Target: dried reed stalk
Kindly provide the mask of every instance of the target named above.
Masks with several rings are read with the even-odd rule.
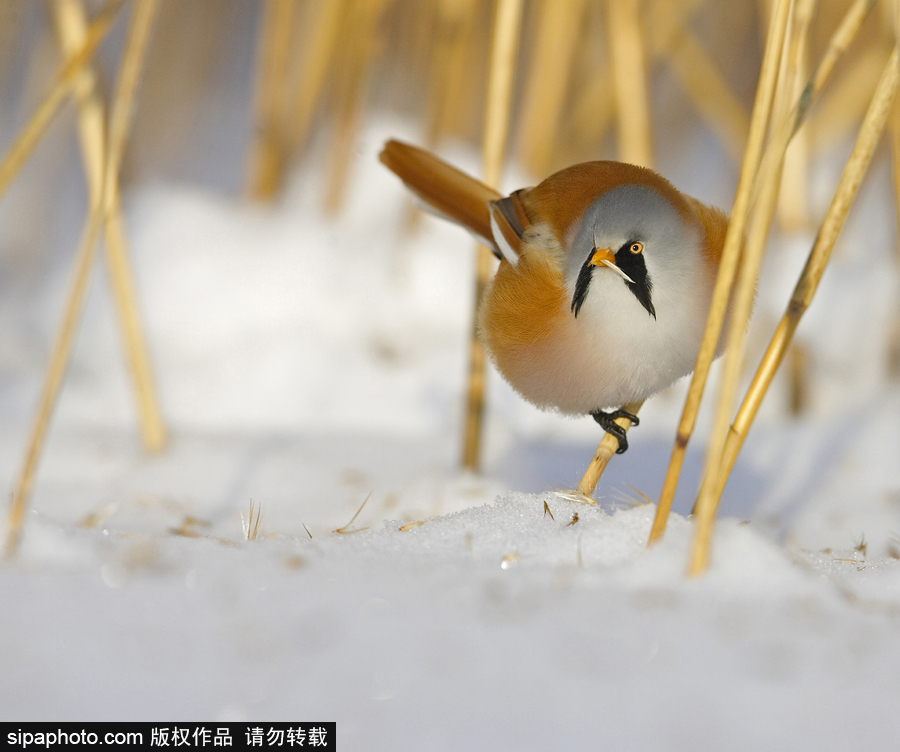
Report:
[[[795,0],[794,11],[785,52],[782,57],[782,65],[773,121],[781,124],[801,93],[808,73],[809,27],[815,11],[817,0]],[[797,132],[791,140],[784,158],[777,210],[781,226],[788,230],[795,230],[806,225],[808,214],[806,196],[807,191],[808,129]]]
[[[697,2],[674,3],[669,0],[659,0],[646,16],[654,21],[648,28],[650,50],[653,57],[663,58],[698,111],[734,159],[740,163],[749,130],[749,119],[744,107],[732,92],[728,84],[708,55],[687,27],[687,15],[696,9]]]
[[[470,93],[463,78],[468,51],[468,44],[475,21],[475,0],[437,0],[431,27],[419,34],[431,42],[430,52],[426,55],[428,62],[428,96],[425,105],[425,121],[423,141],[427,148],[435,151],[442,137],[452,131],[454,122],[463,108],[462,98]],[[411,201],[407,204],[406,228],[413,232],[424,213]]]
[[[30,156],[54,116],[84,67],[95,53],[112,26],[118,12],[125,0],[108,0],[89,26],[83,47],[65,62],[57,76],[52,89],[36,110],[0,163],[0,196],[4,193],[9,184]]]
[[[464,83],[464,74],[469,40],[475,20],[477,0],[438,0],[437,7],[434,49],[431,59],[429,95],[426,114],[425,137],[426,145],[433,148],[438,144],[443,135],[453,130],[453,123],[464,106],[462,100],[468,88]]]
[[[733,461],[726,458],[726,441],[743,358],[743,340],[755,293],[755,286],[775,199],[774,185],[780,178],[781,167],[789,138],[778,137],[789,131],[795,132],[800,123],[789,115],[776,131],[773,143],[779,150],[771,149],[758,175],[760,199],[745,250],[728,333],[727,348],[717,407],[706,456],[706,472],[695,506],[697,520],[695,538],[688,565],[688,574],[700,575],[707,568],[713,522],[717,506]],[[859,173],[860,180],[868,162],[867,158]],[[877,133],[883,130],[883,121]],[[887,107],[893,99],[893,93]]]
[[[900,51],[895,48],[882,75],[865,116],[856,141],[806,263],[784,314],[761,361],[728,435],[717,490],[720,494],[760,405],[787,351],[800,320],[812,301],[837,239],[883,130],[900,82]]]
[[[898,212],[898,218],[900,218],[900,104],[895,104],[888,122],[890,136],[892,179],[895,197],[895,202]],[[896,259],[900,263],[900,244],[898,244],[896,249],[898,252]]]
[[[600,142],[615,116],[615,101],[613,93],[608,84],[610,73],[607,67],[601,66],[589,79],[581,91],[576,94],[570,118],[569,139],[579,146],[591,144],[591,150],[596,151],[595,145]]]
[[[288,86],[287,65],[289,57],[292,27],[292,16],[297,0],[266,0],[264,9],[260,45],[255,121],[255,135],[252,145],[250,169],[250,196],[256,199],[269,200],[274,196],[281,184],[286,156],[284,131]]]
[[[301,62],[299,81],[296,86],[294,99],[289,109],[292,114],[290,122],[286,124],[288,143],[291,151],[298,151],[305,146],[310,132],[314,116],[337,48],[341,24],[341,20],[346,4],[346,0],[326,0],[320,4],[318,15],[313,24],[313,31],[310,37],[308,49]]]
[[[9,511],[5,551],[8,556],[15,555],[21,536],[21,530],[37,464],[68,362],[93,263],[100,226],[115,194],[113,186],[120,166],[134,101],[138,77],[157,0],[135,0],[111,109],[103,181],[104,189],[99,200],[90,206],[81,237],[70,291],[59,332],[51,354],[37,413],[32,426],[25,457],[13,495]]]
[[[500,183],[508,133],[522,12],[522,0],[498,0],[494,18],[483,136],[483,174],[486,185],[497,187]],[[485,353],[477,334],[477,311],[493,268],[492,254],[487,248],[478,245],[475,272],[475,293],[472,330],[470,340],[470,357],[462,457],[462,463],[465,468],[477,471],[479,467],[484,405],[485,377]]]
[[[786,151],[790,139],[789,135],[782,139],[774,138],[769,145],[778,145],[778,151],[770,148],[763,159],[756,178],[756,207],[751,219],[736,285],[733,291],[727,331],[725,357],[710,437],[707,446],[704,475],[694,508],[697,519],[698,539],[701,534],[711,535],[711,522],[718,500],[714,497],[729,424],[744,360],[744,338],[756,292],[756,286],[768,235],[776,206]],[[794,123],[786,106],[782,106],[780,111],[773,114],[772,131],[777,134],[790,134]],[[781,66],[782,74],[778,93],[785,99],[793,89],[795,72],[789,67],[798,61],[794,58]],[[786,43],[785,56],[799,47],[799,41],[791,37],[808,32],[808,24],[795,23]],[[687,572],[692,575],[700,574],[705,567],[705,560],[692,558]]]
[[[741,251],[741,245],[750,210],[751,191],[761,159],[777,81],[777,77],[790,11],[790,0],[777,0],[772,15],[751,120],[751,125],[732,212],[707,320],[689,389],[648,543],[652,544],[662,536],[674,496],[686,449],[694,428],[709,369],[714,359]]]
[[[343,203],[353,155],[353,147],[361,120],[370,62],[378,47],[376,38],[379,20],[390,0],[347,0],[349,4],[347,15],[348,22],[345,31],[349,30],[349,40],[339,76],[336,98],[334,132],[332,146],[332,160],[325,193],[325,210],[330,213],[338,213]]]
[[[124,228],[118,192],[118,180],[114,177],[114,184],[110,186],[111,195],[110,204],[104,218],[105,250],[119,323],[122,331],[128,363],[135,389],[143,442],[148,451],[159,451],[165,443],[165,431],[154,386],[148,353],[137,305],[137,297],[128,259]],[[78,105],[78,125],[84,163],[92,202],[99,200],[103,190],[104,140],[104,107],[96,88],[96,76],[91,67],[86,65],[74,86]],[[71,54],[83,45],[86,31],[86,18],[82,0],[56,0],[54,17],[65,54]]]
[[[558,141],[558,128],[569,85],[571,70],[574,63],[579,33],[582,23],[584,0],[544,0],[539,5],[535,47],[527,80],[527,86],[522,107],[518,141],[523,161],[534,175],[543,176],[549,172]]]
[[[613,434],[605,433],[575,492],[590,497],[610,460],[619,447],[619,441]],[[635,402],[625,406],[623,410],[636,416],[644,402]],[[615,423],[627,431],[633,423],[627,418],[616,418]]]
[[[793,417],[800,417],[807,411],[809,400],[809,355],[808,348],[799,342],[795,342],[790,350],[789,365],[789,411]]]
[[[819,63],[792,110],[790,116],[782,121],[782,126],[772,138],[757,172],[758,175],[770,174],[773,169],[778,169],[788,143],[803,122],[810,107],[829,78],[836,64],[851,43],[874,4],[874,0],[857,0],[848,10],[831,38]],[[704,357],[704,344],[701,349],[685,406],[650,537],[650,544],[663,534],[683,462],[684,454],[695,424],[699,403],[712,358]],[[754,176],[749,202],[742,209],[743,216],[740,226],[740,235],[745,231],[748,208],[758,198],[760,181]],[[737,207],[742,194],[742,185],[739,185],[729,229],[729,236],[736,225],[738,214]],[[724,265],[728,259],[723,251],[716,290],[722,278]],[[711,321],[716,311],[714,291],[714,300],[704,337],[705,343]],[[722,310],[718,324],[719,330],[725,317]],[[698,383],[702,367],[702,382]],[[741,182],[745,178],[742,169]],[[726,252],[729,242],[726,237]],[[761,96],[758,88],[757,99]],[[734,269],[730,273],[733,280]]]
[[[652,129],[645,59],[645,49],[638,0],[608,0],[608,26],[616,104],[619,157],[622,161],[652,168],[653,160]]]

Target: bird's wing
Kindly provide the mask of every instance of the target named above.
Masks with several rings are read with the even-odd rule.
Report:
[[[500,257],[516,263],[522,233],[527,225],[527,218],[517,194],[504,198],[495,190],[450,165],[428,151],[394,140],[389,140],[380,155],[381,162],[394,172],[417,197],[423,208],[437,215],[455,222],[466,228]]]
[[[521,189],[507,197],[490,202],[489,208],[491,221],[492,234],[496,245],[504,258],[514,265],[517,265],[521,250],[521,244],[525,229],[531,224],[527,215],[521,199],[527,189]]]

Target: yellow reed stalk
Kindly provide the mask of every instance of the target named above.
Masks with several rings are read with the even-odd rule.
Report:
[[[782,58],[782,69],[776,107],[773,122],[782,123],[787,113],[801,93],[808,71],[809,28],[818,0],[795,0],[794,14],[786,50]],[[781,226],[788,230],[795,230],[806,225],[808,212],[806,196],[807,192],[808,128],[798,132],[791,141],[785,155],[777,209]]]
[[[608,24],[617,116],[619,157],[622,161],[652,168],[653,160],[652,128],[645,58],[645,49],[638,0],[608,0]]]
[[[744,232],[749,209],[759,193],[756,176],[749,178],[753,184],[746,196],[745,176],[743,168],[724,249],[710,313],[688,394],[659,502],[649,542],[652,543],[662,537],[677,485],[687,445],[693,430],[708,371],[712,361],[713,348],[724,320],[724,307],[730,291],[724,290],[718,304],[717,293],[724,274],[728,273],[729,287],[734,277],[737,259],[728,257],[730,242],[738,243]],[[783,121],[781,127],[771,140],[757,173],[766,174],[773,168],[765,163],[774,161],[780,162],[791,137],[801,125],[811,105],[829,78],[837,62],[846,50],[874,5],[875,0],[856,0],[847,12],[831,38],[825,52],[788,118]],[[715,340],[709,328],[714,322],[716,326]],[[757,98],[758,103],[762,89],[758,87]],[[762,71],[766,70],[765,56]],[[755,103],[754,119],[758,111]],[[723,309],[717,313],[717,304]],[[718,319],[717,323],[712,321],[714,315]],[[761,74],[760,87],[764,81]],[[748,139],[748,154],[751,145]],[[783,44],[783,33],[779,44]],[[767,55],[770,48],[767,41]]]
[[[108,0],[89,26],[83,47],[66,61],[57,75],[53,87],[38,107],[0,163],[0,196],[4,193],[9,184],[30,156],[40,139],[79,75],[82,69],[92,57],[109,31],[125,0]]]
[[[742,259],[739,277],[733,297],[727,336],[723,370],[712,428],[706,452],[705,473],[694,509],[697,521],[695,539],[688,566],[688,574],[695,576],[703,572],[707,565],[713,521],[719,498],[719,479],[723,464],[724,447],[744,359],[743,343],[754,300],[759,270],[761,266],[767,237],[775,208],[785,155],[790,136],[786,138],[773,138],[771,143],[778,146],[778,151],[769,150],[757,176],[758,200]],[[791,131],[795,123],[790,113],[784,112],[781,121],[773,124],[773,132],[780,135]],[[781,85],[789,90],[793,88],[792,74],[788,72],[787,79]],[[808,29],[807,24],[799,30],[805,33]]]
[[[570,73],[575,59],[579,33],[583,23],[584,0],[542,0],[538,12],[537,35],[523,102],[518,140],[523,161],[533,174],[543,176],[548,173],[557,143],[560,118],[569,88]]]
[[[123,334],[127,360],[134,384],[144,446],[151,451],[159,451],[165,443],[165,431],[153,382],[150,361],[138,311],[136,291],[128,260],[124,228],[118,194],[118,179],[110,188],[113,194],[104,223],[106,257],[120,326]],[[103,189],[104,139],[103,104],[96,90],[95,75],[90,66],[86,65],[75,85],[78,113],[79,134],[92,203],[98,199]],[[85,11],[81,0],[56,0],[54,6],[56,23],[64,53],[71,54],[82,46],[86,29]]]
[[[499,187],[507,141],[521,21],[522,0],[498,0],[494,17],[482,149],[484,182],[490,186]],[[473,325],[470,340],[470,356],[462,458],[462,463],[465,468],[477,471],[479,467],[483,417],[486,367],[484,349],[477,335],[476,326],[478,308],[493,268],[493,258],[489,250],[479,244],[476,257]]]
[[[590,78],[581,92],[577,93],[570,120],[570,139],[578,145],[596,144],[601,141],[615,114],[615,103],[613,93],[608,85],[610,74],[609,69],[602,65]]]
[[[333,214],[338,212],[342,206],[353,155],[353,147],[362,117],[362,111],[370,62],[377,48],[376,39],[379,19],[390,0],[347,0],[349,4],[347,14],[348,22],[344,29],[347,34],[343,64],[339,76],[340,80],[337,90],[334,132],[332,144],[332,161],[325,193],[325,210]]]
[[[116,193],[110,188],[120,167],[140,69],[157,0],[135,0],[112,104],[103,180],[104,188],[99,200],[90,205],[81,238],[71,287],[60,329],[53,347],[35,419],[32,426],[25,457],[12,498],[8,518],[5,552],[10,556],[15,554],[21,537],[21,531],[38,461],[62,381],[65,375],[92,268],[100,225]]]
[[[900,217],[900,104],[895,104],[888,122],[889,126],[892,164],[892,175],[895,197],[895,201],[898,211],[898,217]],[[897,247],[898,254],[896,258],[900,263],[900,243]]]
[[[799,417],[806,412],[809,400],[809,357],[808,348],[799,342],[795,342],[790,351],[789,364],[789,410],[792,416]]]
[[[475,18],[475,0],[437,0],[433,48],[430,67],[430,81],[426,115],[425,142],[429,147],[435,147],[443,135],[451,131],[453,122],[463,107],[462,100],[469,87],[463,85],[463,75],[467,53],[467,45]]]
[[[618,439],[611,434],[605,433],[575,492],[590,497],[610,460],[619,447]],[[636,402],[626,405],[623,410],[636,416],[644,402]],[[627,431],[633,423],[627,418],[616,418],[615,423]]]
[[[789,303],[762,359],[730,430],[726,443],[717,493],[720,494],[760,405],[787,351],[800,320],[812,301],[829,260],[836,241],[879,140],[900,82],[900,52],[896,47],[883,73],[865,116],[857,139],[843,172],[835,193]]]
[[[686,449],[694,428],[709,369],[714,359],[739,259],[744,232],[749,216],[751,192],[761,158],[775,91],[779,66],[790,10],[790,0],[778,0],[771,19],[751,120],[751,125],[735,198],[707,321],[686,400],[648,543],[652,544],[662,536],[674,496]]]
[[[857,34],[863,22],[873,7],[876,0],[857,0],[848,10],[838,27],[833,34],[820,61],[794,105],[788,118],[782,119],[777,131],[771,136],[769,145],[766,149],[753,191],[753,204],[759,193],[760,176],[769,172],[773,168],[769,163],[773,161],[780,162],[785,151],[792,138],[801,127],[810,108],[829,79],[836,64]]]
[[[284,125],[287,88],[287,65],[290,49],[292,26],[292,16],[295,6],[295,0],[267,0],[264,8],[260,44],[255,123],[255,137],[252,145],[250,171],[250,194],[254,199],[269,200],[274,196],[280,186],[285,162]]]
[[[308,44],[308,49],[302,59],[300,67],[300,77],[296,89],[294,100],[289,109],[292,114],[290,122],[286,124],[290,149],[296,151],[304,147],[308,138],[315,113],[332,63],[339,38],[342,16],[346,4],[345,0],[325,0],[320,6]]]

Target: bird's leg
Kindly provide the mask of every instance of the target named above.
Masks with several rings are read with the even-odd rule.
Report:
[[[617,418],[627,418],[635,426],[639,425],[639,421],[638,417],[624,410],[620,409],[610,412],[598,411],[591,413],[591,416],[606,432],[611,434],[617,438],[619,446],[615,453],[619,454],[624,453],[628,447],[628,443],[626,437],[626,430],[614,422]]]

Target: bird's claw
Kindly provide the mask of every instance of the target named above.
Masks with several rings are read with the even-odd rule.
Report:
[[[619,445],[616,451],[617,455],[623,453],[628,449],[628,444],[626,436],[626,430],[614,421],[619,418],[626,418],[635,426],[639,425],[639,421],[638,417],[624,410],[620,409],[612,412],[597,411],[591,414],[594,420],[608,433],[616,437]]]

